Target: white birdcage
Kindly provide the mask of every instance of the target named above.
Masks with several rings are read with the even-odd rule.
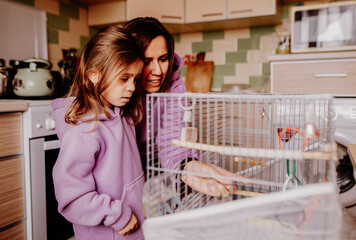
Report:
[[[285,95],[197,93],[174,94],[156,93],[147,95],[147,180],[145,184],[143,202],[146,219],[143,225],[145,239],[273,239],[335,239],[338,231],[341,215],[338,199],[335,168],[336,152],[334,145],[332,126],[332,95]],[[219,185],[223,181],[225,186]]]

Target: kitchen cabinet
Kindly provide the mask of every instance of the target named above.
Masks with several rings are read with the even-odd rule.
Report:
[[[337,52],[333,53],[296,54],[276,55],[270,58],[271,62],[271,91],[274,93],[309,93],[311,94],[326,93],[332,94],[338,96],[356,95],[356,52]]]
[[[127,0],[127,20],[130,20],[134,18],[139,17],[151,16],[156,18],[163,23],[184,23],[185,16],[184,7],[184,0],[167,0],[163,1],[159,0],[149,0],[151,1],[143,0]]]
[[[24,207],[23,167],[22,146],[22,139],[21,135],[22,131],[21,126],[21,113],[0,113],[0,194],[0,239],[24,239],[24,224],[25,220]]]
[[[227,18],[231,19],[238,18],[254,17],[259,16],[268,15],[272,15],[276,13],[276,0],[266,0],[262,1],[258,0],[227,0],[227,13]]]
[[[111,24],[118,23],[126,21],[126,1],[113,1],[115,2],[110,2],[94,5],[88,7],[88,25],[91,26],[98,26]]]
[[[204,22],[216,20],[222,20],[226,18],[226,0],[186,0],[186,23]]]
[[[265,0],[261,2],[257,0],[168,0],[164,1],[158,0],[130,0],[122,1],[122,0],[89,6],[88,17],[88,26],[102,26],[110,24],[119,24],[137,17],[144,17],[149,16],[154,17],[163,23],[172,34],[187,33],[191,32],[220,30],[241,28],[245,27],[274,25],[280,23],[281,8],[279,6],[280,0]]]

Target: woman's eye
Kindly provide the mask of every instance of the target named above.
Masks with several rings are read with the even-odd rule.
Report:
[[[168,61],[168,57],[164,57],[166,58],[162,58],[161,61],[166,62],[164,61]]]
[[[127,78],[121,78],[122,81],[127,81],[129,79]]]

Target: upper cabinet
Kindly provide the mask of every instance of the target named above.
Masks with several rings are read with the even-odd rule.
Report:
[[[110,2],[94,5],[88,7],[88,25],[91,26],[96,26],[105,25],[123,22],[126,21],[126,1],[113,1],[115,2]]]
[[[149,16],[157,18],[160,21],[174,34],[187,32],[219,30],[246,27],[268,25],[273,25],[280,22],[280,13],[281,8],[278,8],[279,0],[179,0],[130,0],[122,1],[123,0],[89,6],[88,20],[90,26],[96,26],[117,23],[122,23],[137,17],[144,17]]]
[[[226,0],[186,0],[186,23],[207,22],[207,21],[222,20],[226,19]]]
[[[184,7],[184,0],[148,0],[150,1],[144,0],[127,0],[127,21],[137,17],[141,17],[148,16],[157,18],[160,21],[164,23],[184,23],[185,16]]]
[[[238,18],[252,17],[277,14],[276,13],[276,0],[262,0],[264,1],[256,0],[227,0],[227,18],[231,19]]]

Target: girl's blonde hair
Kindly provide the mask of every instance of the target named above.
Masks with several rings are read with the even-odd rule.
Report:
[[[94,114],[90,120],[98,120],[100,112],[103,112],[110,120],[111,114],[102,102],[100,96],[113,80],[118,77],[116,74],[121,72],[125,68],[138,60],[144,60],[144,54],[136,43],[135,39],[123,28],[116,26],[108,26],[101,29],[94,35],[90,39],[81,53],[79,67],[67,97],[75,97],[65,116],[65,121],[70,124],[76,124],[87,114]],[[142,84],[141,81],[137,81],[135,90],[130,100],[125,106],[121,107],[123,116],[132,118],[132,124],[136,125],[142,120],[142,109],[140,99],[141,88]],[[99,80],[95,86],[89,78],[89,74],[95,71],[99,73]]]

